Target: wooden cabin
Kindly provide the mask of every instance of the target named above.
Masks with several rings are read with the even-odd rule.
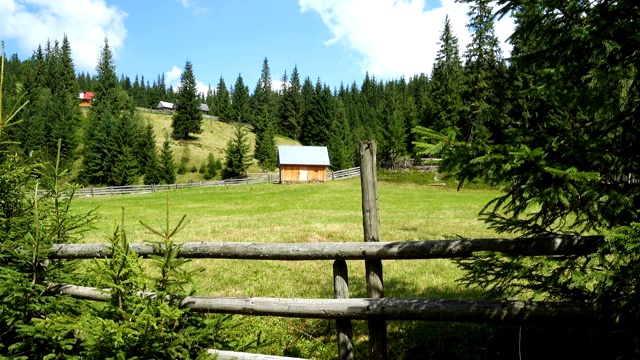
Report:
[[[80,94],[79,92],[80,106],[82,108],[87,108],[92,106],[91,103],[94,97],[94,93],[92,92],[81,92]]]
[[[278,163],[281,183],[298,182],[325,182],[327,175],[327,168],[330,164],[327,148],[322,146],[278,146]]]

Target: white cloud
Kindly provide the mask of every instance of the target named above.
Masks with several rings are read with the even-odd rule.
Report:
[[[175,65],[173,65],[172,69],[166,72],[165,73],[165,82],[167,87],[171,85],[176,92],[180,85],[181,80],[180,78],[183,70],[179,68]],[[206,95],[208,90],[209,86],[200,81],[196,81],[196,87],[198,92]]]
[[[442,0],[439,7],[425,10],[425,0],[298,0],[302,12],[313,11],[317,12],[334,37],[324,43],[329,46],[337,44],[343,45],[360,53],[362,57],[359,64],[363,71],[368,71],[376,76],[389,77],[410,76],[420,73],[430,73],[439,46],[438,42],[444,24],[445,16],[449,16],[453,32],[457,36],[461,53],[464,51],[471,38],[466,25],[468,21],[467,13],[470,7],[466,4],[456,3],[455,0]],[[496,34],[503,43],[513,29],[513,21],[509,17],[495,24]],[[501,46],[505,54],[511,49],[504,42]]]
[[[180,83],[180,75],[182,74],[182,70],[175,65],[173,65],[172,69],[166,72],[165,73],[165,81],[167,85],[172,85],[175,90]]]
[[[66,33],[71,45],[73,58],[77,70],[94,72],[104,42],[104,37],[108,38],[109,44],[115,58],[124,45],[124,41],[127,32],[124,25],[126,13],[113,6],[107,6],[104,0],[82,0],[72,1],[50,0],[0,0],[0,36],[4,39],[16,39],[22,51],[33,51],[39,45],[45,45],[48,40],[61,40]]]

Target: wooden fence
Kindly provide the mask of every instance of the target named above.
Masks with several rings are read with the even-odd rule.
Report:
[[[160,190],[192,188],[197,187],[205,187],[228,186],[273,183],[280,183],[280,178],[278,173],[253,173],[244,178],[227,179],[218,181],[205,181],[176,184],[148,185],[115,186],[107,187],[87,187],[78,189],[75,193],[76,196],[101,196],[123,194],[142,194],[155,192]],[[360,167],[353,168],[327,173],[327,180],[341,180],[360,176]]]
[[[338,357],[342,360],[354,359],[351,320],[366,320],[369,325],[369,355],[371,359],[387,359],[386,320],[417,320],[514,324],[601,325],[613,324],[615,320],[582,305],[562,302],[532,302],[508,300],[398,298],[384,296],[382,276],[382,260],[456,258],[467,258],[480,251],[492,251],[521,256],[587,254],[595,252],[603,241],[602,236],[540,238],[532,239],[469,239],[402,242],[380,242],[375,165],[375,144],[361,144],[362,175],[361,180],[363,195],[362,204],[365,243],[277,243],[195,242],[182,243],[177,256],[188,258],[301,261],[333,260],[334,299],[186,296],[179,304],[195,311],[244,315],[328,319],[336,320]],[[50,259],[76,259],[103,258],[109,254],[108,244],[57,244],[52,249]],[[348,270],[346,260],[364,260],[367,284],[367,298],[350,298]],[[110,294],[100,289],[66,284],[48,284],[48,292],[69,295],[87,300],[106,301]],[[147,244],[131,244],[131,249],[144,258],[161,253],[163,249]],[[274,359],[253,354],[246,357],[233,355],[221,358]],[[147,293],[142,296],[155,296]]]

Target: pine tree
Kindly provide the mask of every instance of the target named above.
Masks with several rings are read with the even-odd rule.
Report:
[[[403,98],[402,94],[394,83],[390,82],[385,90],[382,115],[382,130],[380,136],[382,159],[388,161],[393,169],[397,169],[397,161],[398,157],[405,154],[406,150],[406,140],[407,136],[405,124],[405,116],[403,106]]]
[[[290,81],[288,86],[283,89],[281,105],[279,109],[279,115],[281,127],[284,135],[296,140],[300,140],[303,125],[302,122],[303,117],[302,106],[302,99],[300,77],[296,66],[293,70]],[[285,79],[284,84],[288,83]]]
[[[347,118],[345,106],[341,98],[337,98],[331,125],[328,147],[329,155],[332,169],[338,170],[353,168],[356,151],[356,147],[351,129]]]
[[[503,75],[503,61],[497,38],[494,32],[492,9],[489,0],[479,0],[472,5],[468,14],[470,21],[467,27],[473,31],[472,40],[468,45],[465,54],[465,80],[464,103],[465,111],[459,126],[462,136],[467,142],[479,141],[484,142],[491,141],[492,134],[501,131],[502,112],[499,106],[501,102],[496,93],[499,77]]]
[[[261,168],[265,171],[271,170],[277,166],[277,153],[275,143],[275,101],[273,92],[271,88],[272,84],[268,62],[266,57],[263,62],[263,66],[260,78],[256,86],[252,100],[253,108],[253,123],[256,136],[254,156],[258,162]]]
[[[463,114],[464,70],[459,54],[458,42],[457,38],[452,32],[450,21],[447,15],[440,38],[440,45],[433,68],[429,88],[430,107],[427,109],[426,120],[421,125],[446,133],[451,131],[454,134],[459,134],[458,126],[461,122],[461,118]]]
[[[79,143],[77,132],[80,121],[80,112],[77,98],[78,88],[75,76],[75,71],[71,54],[71,48],[66,34],[63,39],[62,46],[58,55],[53,64],[55,68],[53,72],[56,77],[55,85],[52,85],[51,92],[52,97],[49,109],[48,120],[45,129],[48,135],[45,145],[47,150],[47,158],[51,160],[55,159],[58,151],[58,140],[60,140],[60,150],[61,167],[67,167],[72,163],[75,157],[75,151]]]
[[[249,89],[244,83],[242,76],[239,74],[235,83],[231,96],[231,121],[240,124],[249,122],[250,112],[250,102]]]
[[[216,115],[220,121],[230,121],[232,116],[231,115],[232,108],[231,105],[231,98],[223,77],[220,77],[219,83],[216,88],[216,92],[214,108],[214,115]]]
[[[242,177],[246,176],[246,172],[252,161],[249,152],[249,145],[247,144],[246,131],[241,125],[236,125],[235,138],[228,141],[225,151],[225,165],[222,174],[223,179]]]
[[[306,81],[303,87],[304,101],[304,107],[305,109],[303,122],[304,124],[301,140],[305,145],[318,145],[323,146],[328,144],[329,140],[329,129],[332,119],[331,115],[333,110],[332,108],[333,104],[331,90],[325,85],[323,86],[318,78],[311,99],[305,92]]]
[[[196,83],[191,62],[188,59],[185,64],[185,68],[181,76],[181,82],[176,101],[175,108],[175,112],[172,118],[172,127],[174,136],[179,135],[188,140],[190,133],[201,133],[202,115],[200,108],[201,102],[198,97]]]
[[[176,166],[174,162],[173,151],[171,150],[169,136],[170,135],[166,134],[163,144],[160,155],[159,164],[159,175],[160,183],[171,184],[175,183],[176,179]]]

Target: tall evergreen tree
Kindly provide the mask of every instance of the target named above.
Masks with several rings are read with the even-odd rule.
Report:
[[[465,54],[465,89],[464,96],[465,112],[459,125],[463,139],[469,142],[476,141],[489,142],[493,133],[500,131],[503,118],[500,106],[501,101],[496,94],[497,86],[500,82],[499,77],[504,75],[503,61],[497,37],[494,32],[492,8],[489,0],[479,0],[472,4],[468,14],[470,21],[467,27],[473,31],[472,40],[468,45]]]
[[[159,164],[159,177],[160,183],[171,184],[175,183],[176,179],[176,166],[174,160],[173,151],[171,150],[170,143],[169,135],[166,133],[160,155]]]
[[[380,137],[382,160],[388,161],[394,171],[397,167],[397,158],[406,153],[406,140],[407,136],[405,123],[404,102],[404,96],[393,82],[389,82],[385,91],[382,108],[381,131]]]
[[[304,125],[301,140],[305,145],[327,145],[329,142],[329,128],[331,125],[333,109],[333,100],[331,91],[327,85],[323,86],[318,77],[314,90],[312,99],[305,99],[305,112]]]
[[[215,102],[214,105],[214,115],[216,115],[220,121],[230,121],[232,116],[231,115],[232,108],[231,103],[231,98],[223,77],[220,77],[219,83],[216,88]]]
[[[65,34],[59,54],[53,63],[54,68],[52,72],[55,79],[51,86],[51,101],[49,108],[48,120],[46,124],[45,129],[48,135],[45,145],[48,159],[52,161],[56,158],[58,150],[58,140],[60,140],[60,156],[61,166],[65,167],[71,164],[75,158],[75,151],[79,143],[77,132],[80,121],[80,117],[79,102],[77,98],[78,88],[75,76],[75,71],[71,53],[71,48],[68,39]]]
[[[264,59],[260,78],[257,84],[252,99],[253,109],[253,123],[256,136],[254,156],[263,170],[271,170],[277,166],[277,155],[275,143],[275,100],[272,88],[272,84],[268,60]]]
[[[196,83],[191,62],[187,59],[183,73],[181,75],[181,83],[178,92],[175,107],[175,112],[172,118],[172,127],[174,136],[179,135],[188,140],[190,132],[198,134],[202,132],[201,126],[202,122],[202,111],[200,110],[201,102],[198,96]]]
[[[302,100],[300,76],[296,65],[292,72],[290,80],[287,86],[283,88],[281,105],[279,109],[280,126],[284,135],[297,140],[301,138],[303,113],[302,108]],[[287,84],[286,79],[283,83]]]
[[[231,121],[240,124],[249,122],[250,112],[250,103],[249,88],[245,85],[241,74],[239,74],[236,80],[231,96]]]
[[[429,88],[430,105],[426,114],[426,120],[421,125],[446,133],[451,131],[454,135],[459,133],[458,125],[459,127],[463,115],[464,71],[459,54],[458,42],[457,37],[453,34],[448,16],[446,16],[444,26],[440,38],[440,45],[433,68]]]
[[[251,165],[252,161],[249,152],[249,145],[247,142],[246,131],[241,124],[236,125],[235,138],[228,141],[225,151],[225,164],[222,173],[223,179],[233,178],[246,176],[247,169]]]
[[[334,107],[334,112],[330,129],[329,141],[327,145],[332,169],[337,170],[347,169],[353,167],[356,152],[356,148],[353,136],[347,116],[345,106],[341,98],[335,98],[336,104]]]

